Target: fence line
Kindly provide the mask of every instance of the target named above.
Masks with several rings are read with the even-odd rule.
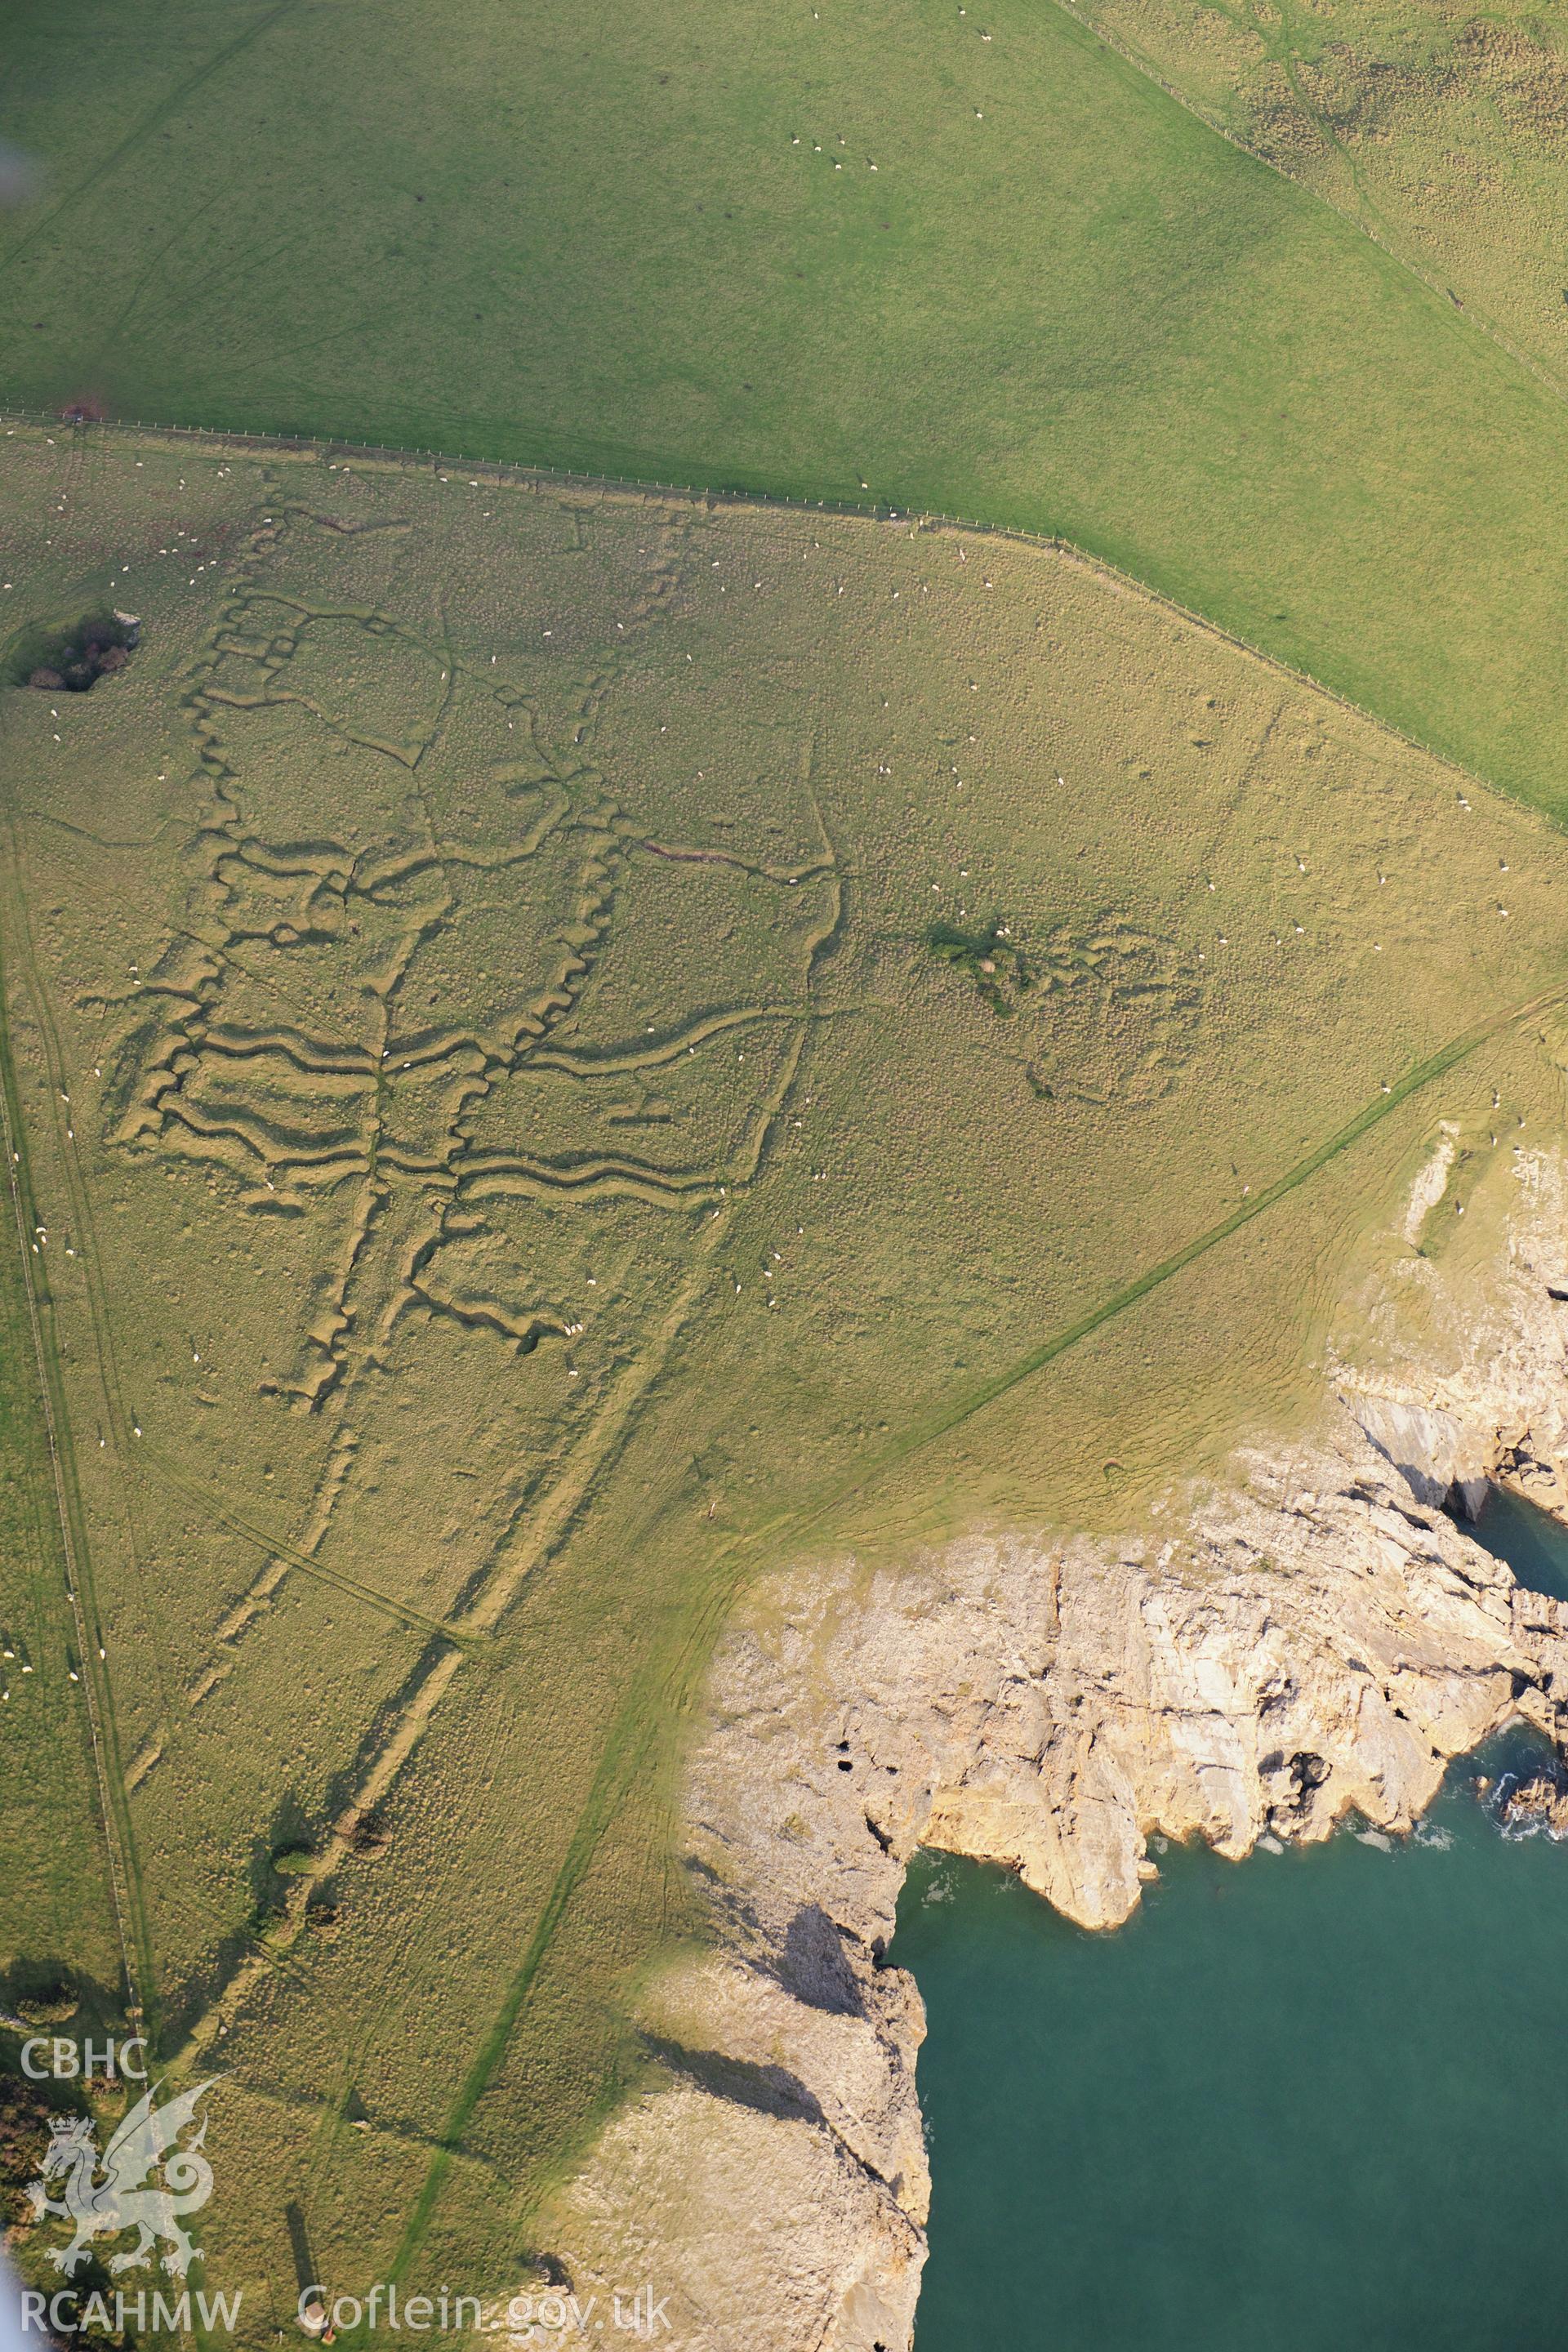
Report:
[[[270,454],[316,462],[352,457],[385,468],[456,469],[472,466],[485,480],[535,491],[638,492],[706,502],[710,509],[734,507],[805,515],[826,512],[874,522],[900,522],[915,532],[928,528],[963,530],[1057,554],[1135,594],[1211,639],[1218,640],[1295,684],[1312,691],[1475,786],[1520,806],[1519,800],[1460,761],[1360,704],[1316,676],[1249,641],[1079,543],[1056,533],[925,509],[898,508],[882,501],[797,497],[780,492],[724,488],[587,472],[367,442],[114,418],[73,418],[48,412],[0,407],[0,420],[80,436],[92,432],[174,437],[247,455]],[[1563,829],[1548,812],[1536,810],[1555,831]]]

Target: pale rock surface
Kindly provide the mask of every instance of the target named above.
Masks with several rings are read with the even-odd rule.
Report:
[[[1556,1843],[1568,1837],[1568,1780],[1560,1765],[1553,1770],[1540,1772],[1510,1786],[1506,1781],[1495,1805],[1500,1820],[1508,1829],[1519,1834],[1530,1834],[1541,1828]]]
[[[1350,1322],[1373,1339],[1362,1360],[1339,1350],[1322,1430],[1312,1443],[1239,1454],[1223,1487],[1167,1496],[1125,1542],[979,1536],[893,1570],[806,1562],[753,1590],[717,1656],[686,1799],[687,1860],[711,1903],[717,1948],[660,1981],[643,2019],[670,2081],[619,2115],[552,2215],[562,2255],[580,2287],[648,2276],[669,2300],[669,2343],[700,2352],[908,2352],[930,2188],[913,2073],[924,2017],[912,1979],[882,1963],[908,1860],[923,1844],[1002,1863],[1086,1928],[1124,1921],[1156,1869],[1148,1841],[1198,1836],[1238,1860],[1258,1843],[1320,1841],[1348,1813],[1379,1832],[1407,1832],[1437,1791],[1447,1760],[1518,1717],[1562,1742],[1568,1700],[1568,1608],[1529,1592],[1436,1506],[1496,1475],[1559,1510],[1568,1499],[1567,1192],[1559,1160],[1519,1155],[1508,1171],[1500,1252],[1450,1272],[1414,1251],[1401,1224]]]

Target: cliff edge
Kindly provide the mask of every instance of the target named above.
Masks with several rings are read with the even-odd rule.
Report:
[[[914,2074],[924,2015],[912,1979],[884,1962],[907,1863],[924,1845],[1002,1864],[1084,1927],[1113,1928],[1157,1872],[1149,1841],[1198,1837],[1239,1860],[1261,1839],[1320,1841],[1348,1813],[1398,1834],[1433,1801],[1449,1760],[1514,1719],[1568,1738],[1568,1606],[1525,1590],[1459,1523],[1495,1478],[1561,1510],[1568,1495],[1568,1190],[1559,1159],[1517,1153],[1484,1255],[1426,1254],[1420,1227],[1442,1210],[1444,1186],[1424,1169],[1408,1213],[1367,1277],[1329,1359],[1321,1423],[1310,1441],[1238,1451],[1223,1483],[1165,1494],[1123,1541],[986,1533],[887,1570],[845,1559],[802,1562],[753,1586],[717,1655],[687,1784],[683,1853],[711,1909],[713,1947],[658,1981],[642,2020],[665,2080],[616,2117],[551,2217],[563,2263],[582,2285],[646,2275],[668,2300],[669,2342],[706,2352],[908,2352],[923,2252],[929,2180]]]

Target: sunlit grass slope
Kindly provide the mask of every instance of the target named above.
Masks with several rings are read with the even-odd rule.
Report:
[[[1562,807],[1563,613],[1568,608],[1568,411],[1459,314],[1311,195],[1234,148],[1047,0],[757,0],[519,9],[511,5],[170,5],[128,13],[101,0],[26,0],[10,14],[0,128],[45,159],[47,194],[11,221],[0,259],[0,392],[33,404],[95,391],[130,416],[313,431],[806,496],[862,496],[1067,533],[1531,799]]]
[[[0,1189],[0,1837],[5,1858],[0,1875],[0,2014],[27,2026],[44,2011],[58,2019],[74,1994],[86,2003],[78,2024],[89,2031],[123,2002],[122,1965],[103,1835],[102,1783],[95,1773],[78,1619],[72,1608],[57,1488],[12,1197]],[[40,1271],[36,1304],[47,1315],[47,1291]]]
[[[687,1920],[668,1829],[681,1731],[729,1604],[753,1570],[816,1547],[909,1545],[979,1521],[1122,1530],[1154,1487],[1317,1407],[1324,1336],[1369,1229],[1451,1119],[1465,1154],[1455,1199],[1510,1189],[1514,1147],[1561,1122],[1568,847],[1556,830],[1163,605],[1060,552],[885,522],[638,498],[23,426],[1,442],[16,518],[6,557],[18,625],[125,603],[143,619],[130,667],[75,696],[0,686],[0,878],[7,1034],[54,1309],[47,1350],[77,1450],[87,1563],[106,1651],[92,1687],[117,1748],[132,1957],[162,2060],[195,2080],[217,2068],[208,2281],[244,2284],[264,2341],[298,2207],[326,2278],[498,2290],[516,2283],[540,2199],[641,2055],[626,2021],[636,1978]],[[66,1683],[34,1677],[0,1709],[0,1841],[35,1835],[32,1786]],[[1468,1056],[1405,1095],[1405,1075],[1489,1022]]]

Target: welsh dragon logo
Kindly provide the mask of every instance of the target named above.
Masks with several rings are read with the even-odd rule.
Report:
[[[100,2159],[93,2119],[78,2115],[56,2119],[38,2176],[26,2189],[35,2219],[56,2218],[74,2225],[71,2243],[48,2256],[58,2270],[70,2276],[86,2259],[95,2239],[138,2231],[136,2245],[111,2257],[107,2267],[112,2274],[147,2266],[156,2244],[167,2242],[161,2267],[179,2278],[201,2254],[182,2225],[182,2218],[205,2206],[213,2188],[212,2168],[202,2151],[208,2125],[205,2116],[187,2144],[180,2146],[180,2134],[196,2120],[197,2104],[212,2086],[211,2078],[160,2106],[156,2103],[160,2084],[150,2089],[120,2124]],[[64,2182],[60,2197],[50,2197],[50,2184]]]

